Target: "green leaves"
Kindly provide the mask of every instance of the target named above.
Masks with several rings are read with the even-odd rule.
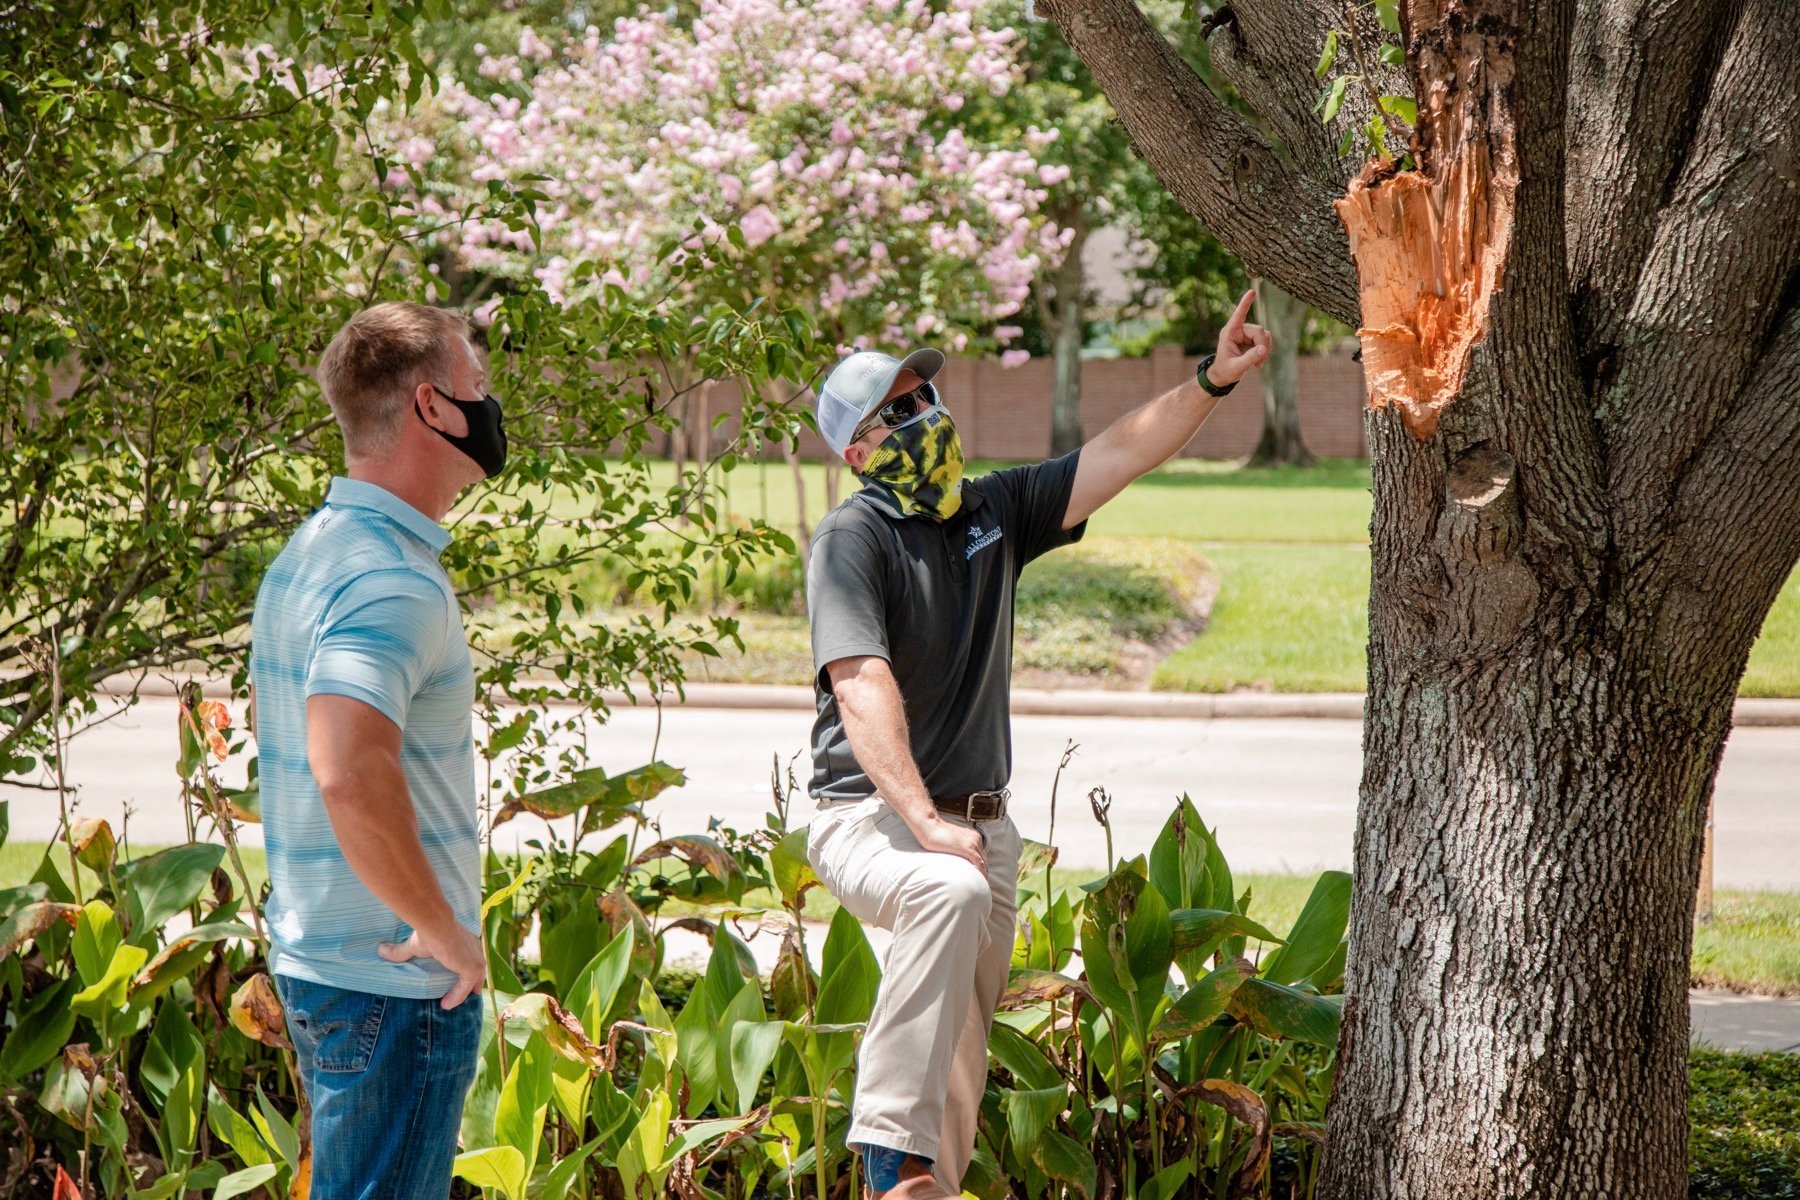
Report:
[[[1329,871],[1321,875],[1289,934],[1285,944],[1268,957],[1260,973],[1261,978],[1271,983],[1288,984],[1304,979],[1332,959],[1345,935],[1348,922],[1352,878],[1345,872]]]
[[[1345,97],[1349,80],[1348,76],[1338,76],[1333,80],[1324,97],[1320,112],[1321,123],[1328,125],[1335,119]]]
[[[1122,1017],[1139,1046],[1146,1045],[1153,1026],[1165,1002],[1169,971],[1175,958],[1168,906],[1160,891],[1147,885],[1142,858],[1119,866],[1099,890],[1089,895],[1081,931],[1081,948],[1089,986],[1100,1001]]]
[[[171,916],[192,904],[200,896],[225,854],[224,846],[208,843],[190,843],[121,864],[116,870],[119,891],[124,896],[131,941],[141,947],[153,944],[162,926]]]
[[[1259,979],[1245,979],[1231,994],[1228,1004],[1229,1013],[1268,1038],[1294,1040],[1329,1049],[1336,1046],[1342,1011],[1342,995],[1323,996]]]

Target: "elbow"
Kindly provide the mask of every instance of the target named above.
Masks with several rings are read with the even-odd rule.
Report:
[[[887,661],[874,655],[835,660],[826,667],[834,697],[846,714],[858,713],[866,709],[874,694],[891,676]]]

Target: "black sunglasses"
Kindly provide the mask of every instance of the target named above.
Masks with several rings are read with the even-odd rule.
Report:
[[[932,383],[924,382],[919,387],[888,400],[872,414],[872,418],[861,425],[854,436],[853,441],[867,434],[878,423],[889,428],[896,428],[911,420],[921,412],[938,404],[938,395]]]

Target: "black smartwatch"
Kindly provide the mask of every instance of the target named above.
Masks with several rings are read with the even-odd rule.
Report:
[[[1216,354],[1207,354],[1200,362],[1196,372],[1196,380],[1201,388],[1210,395],[1216,397],[1223,397],[1229,394],[1236,386],[1236,381],[1221,388],[1216,387],[1207,376],[1206,372],[1216,359]]]

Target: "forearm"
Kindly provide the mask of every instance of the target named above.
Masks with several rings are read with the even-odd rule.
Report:
[[[846,732],[857,761],[873,782],[878,793],[913,829],[939,817],[912,754],[903,701],[886,663],[874,659],[834,686]]]
[[[326,810],[344,857],[364,885],[412,929],[445,934],[456,924],[455,916],[422,845],[403,772],[398,760],[374,760],[350,777],[320,787]]]
[[[1103,431],[1083,451],[1084,459],[1090,455],[1108,461],[1127,483],[1167,462],[1191,440],[1218,403],[1219,398],[1210,395],[1190,380],[1128,413]]]

